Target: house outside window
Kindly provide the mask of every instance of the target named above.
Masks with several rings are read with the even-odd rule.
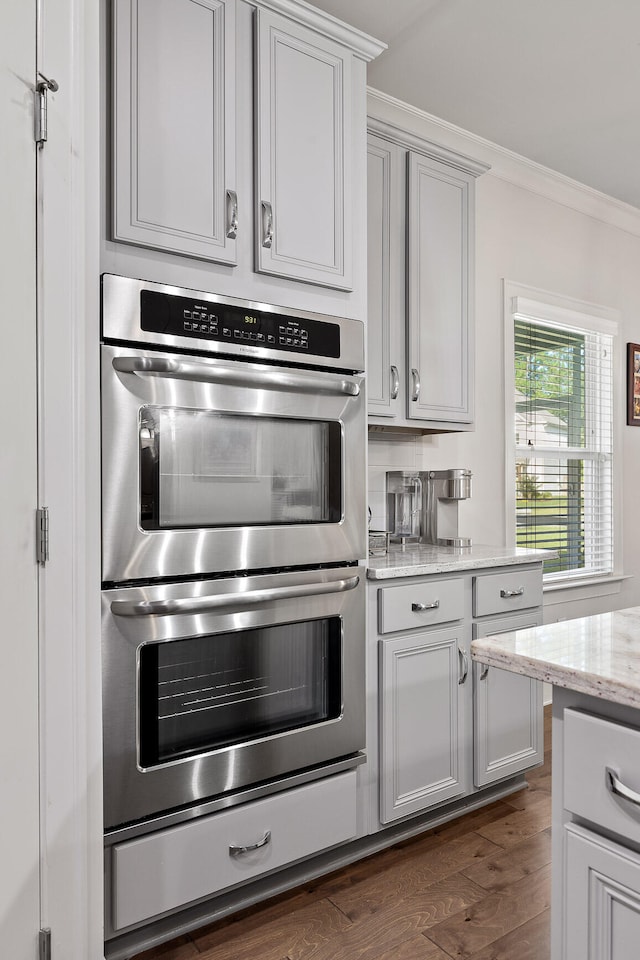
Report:
[[[614,502],[616,458],[615,453],[614,379],[617,323],[604,315],[601,307],[589,312],[561,305],[558,297],[540,300],[520,295],[505,299],[510,316],[512,379],[510,383],[514,435],[511,460],[516,546],[555,550],[558,557],[544,562],[544,579],[547,584],[610,576],[615,570],[616,556]]]

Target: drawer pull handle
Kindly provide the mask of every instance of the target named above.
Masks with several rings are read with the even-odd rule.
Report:
[[[640,807],[640,794],[625,785],[618,777],[615,771],[607,767],[606,770],[606,785],[610,792],[623,798]]]
[[[518,588],[513,590],[500,589],[500,598],[510,598],[524,595],[525,589],[523,585]]]
[[[459,664],[461,670],[458,681],[458,685],[464,684],[467,678],[469,669],[469,662],[467,653],[458,646]]]
[[[271,842],[271,831],[267,830],[259,841],[253,844],[247,845],[241,845],[229,844],[229,856],[238,856],[255,850],[265,846]]]
[[[439,608],[440,604],[439,600],[435,600],[434,602],[425,604],[423,603],[412,603],[411,607],[412,611],[417,612],[421,612],[431,610],[435,610]]]
[[[399,393],[399,385],[400,387],[398,368],[397,366],[392,364],[390,367],[391,377],[391,384],[390,399],[395,401],[398,397]]]
[[[416,368],[412,368],[411,373],[413,385],[411,400],[412,402],[416,402],[419,400],[421,389],[421,381],[420,377],[419,372]]]

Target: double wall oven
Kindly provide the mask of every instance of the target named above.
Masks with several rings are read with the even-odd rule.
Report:
[[[364,743],[364,570],[358,565],[366,553],[364,360],[363,329],[359,322],[284,309],[105,274],[102,281],[102,376],[103,670],[105,825],[116,836],[127,830],[156,829],[159,824],[251,798],[358,762]]]

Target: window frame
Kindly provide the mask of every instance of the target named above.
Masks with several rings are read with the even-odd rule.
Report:
[[[530,317],[543,323],[558,324],[575,329],[609,334],[612,338],[613,404],[612,429],[612,509],[613,567],[610,573],[578,571],[574,574],[568,573],[560,577],[556,574],[544,574],[543,581],[545,590],[559,590],[593,584],[613,581],[622,577],[622,529],[621,516],[622,494],[622,432],[621,428],[624,399],[622,387],[624,379],[621,372],[620,331],[620,313],[615,309],[580,301],[504,279],[503,286],[505,404],[505,529],[506,543],[516,545],[516,488],[514,477],[517,447],[514,426],[515,372],[514,368],[515,326],[516,317]]]

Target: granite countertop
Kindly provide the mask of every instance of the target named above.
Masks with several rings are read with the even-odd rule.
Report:
[[[454,572],[476,569],[538,562],[556,556],[555,551],[475,545],[463,548],[439,546],[428,544],[410,543],[403,548],[399,545],[392,544],[388,554],[382,557],[370,557],[368,561],[367,578],[376,580]]]
[[[622,610],[518,631],[474,640],[471,645],[472,658],[488,665],[502,668],[572,690],[640,709],[640,606]]]

